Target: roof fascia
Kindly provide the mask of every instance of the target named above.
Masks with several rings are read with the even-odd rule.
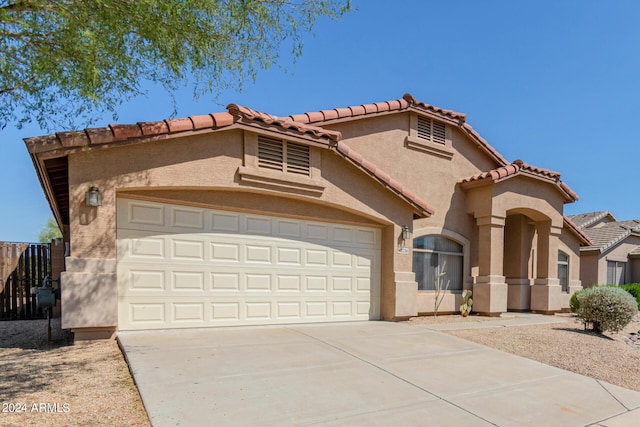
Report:
[[[57,201],[46,171],[44,164],[44,160],[40,159],[34,154],[29,154],[36,170],[37,177],[44,192],[49,205],[60,230],[64,233],[65,231],[64,226]]]
[[[60,157],[83,151],[110,148],[131,145],[169,140],[180,138],[187,136],[195,136],[231,130],[239,128],[234,124],[228,126],[216,129],[207,129],[191,131],[185,131],[156,135],[152,135],[137,137],[115,141],[104,143],[86,143],[68,146],[63,146],[59,144],[54,148],[40,151],[36,148],[33,149],[29,146],[30,142],[30,138],[25,138],[25,142],[30,152],[42,160]]]
[[[582,230],[572,221],[565,215],[563,215],[563,221],[570,231],[574,233],[581,241],[581,242],[585,244],[580,246],[591,246],[593,243],[587,234]]]

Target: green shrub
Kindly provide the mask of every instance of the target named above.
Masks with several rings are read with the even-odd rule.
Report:
[[[578,298],[578,295],[584,291],[584,289],[577,291],[571,295],[571,296],[569,304],[571,312],[575,314],[580,306]]]
[[[626,291],[618,287],[605,287],[596,286],[581,291],[577,297],[579,305],[576,313],[585,325],[585,330],[589,325],[596,332],[600,333],[604,331],[618,332],[626,326],[638,312],[638,308],[636,300]]]
[[[628,292],[636,299],[638,307],[638,310],[640,310],[640,283],[636,283],[632,284],[628,284],[622,285],[620,287]]]

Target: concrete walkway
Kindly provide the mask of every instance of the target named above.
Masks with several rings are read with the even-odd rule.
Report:
[[[119,337],[153,426],[288,426],[292,425],[337,426],[606,426],[636,426],[640,417],[640,393],[475,344],[420,325],[384,322],[359,322],[355,323],[129,332],[119,332]]]

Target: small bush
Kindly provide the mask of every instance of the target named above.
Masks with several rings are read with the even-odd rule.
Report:
[[[571,312],[575,314],[579,308],[580,304],[578,299],[578,295],[584,291],[584,289],[577,291],[571,295],[570,301],[569,304]]]
[[[638,312],[637,302],[628,292],[623,289],[616,287],[593,287],[582,290],[577,297],[579,305],[577,312],[577,317],[581,319],[585,326],[585,329],[590,325],[594,331],[600,333],[604,331],[618,332],[626,326]]]
[[[620,287],[628,292],[636,299],[638,307],[638,310],[640,310],[640,283],[636,283],[632,284],[628,284],[622,285]]]
[[[582,289],[572,294],[572,295],[569,303],[571,312],[575,314],[579,308],[580,307],[580,303],[578,299],[578,295],[586,289]],[[593,285],[594,287],[599,286],[617,287],[617,285],[599,285],[595,284],[597,285]]]

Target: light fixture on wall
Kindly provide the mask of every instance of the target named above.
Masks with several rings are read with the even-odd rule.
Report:
[[[86,205],[89,206],[94,207],[101,206],[102,204],[102,196],[98,187],[94,186],[91,186],[87,192],[86,195]]]
[[[409,226],[405,225],[402,228],[402,239],[404,240],[408,240],[410,236]]]

